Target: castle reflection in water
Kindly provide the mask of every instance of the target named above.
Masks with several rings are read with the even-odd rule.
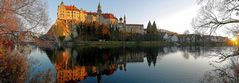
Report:
[[[179,50],[184,52],[183,56],[186,60],[191,54],[194,58],[200,57],[202,55],[208,55],[209,48],[197,47],[169,47],[145,48],[139,47],[141,48],[70,48],[48,49],[44,49],[44,50],[54,65],[56,70],[57,74],[56,78],[57,82],[74,82],[81,81],[87,79],[87,77],[96,77],[98,82],[99,83],[103,82],[102,81],[102,75],[112,75],[115,71],[119,70],[120,71],[127,71],[127,64],[130,63],[143,63],[146,58],[149,67],[151,66],[155,66],[157,62],[156,61],[161,58],[170,53],[173,53],[179,51]]]

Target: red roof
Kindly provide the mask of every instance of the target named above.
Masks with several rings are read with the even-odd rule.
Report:
[[[105,18],[109,18],[114,19],[116,18],[113,14],[109,13],[105,13],[107,14],[103,14],[101,15]]]
[[[89,15],[97,15],[97,13],[95,12],[85,12]]]
[[[79,9],[74,6],[64,6],[66,9],[67,10],[80,11]]]
[[[113,14],[109,13],[106,13],[101,15],[105,18],[116,19],[116,18]],[[97,15],[97,12],[85,12],[86,14],[91,15]]]

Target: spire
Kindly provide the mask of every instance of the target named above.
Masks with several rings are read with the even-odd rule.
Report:
[[[97,13],[100,14],[102,14],[102,8],[100,3],[99,1],[98,6]]]
[[[102,8],[100,2],[98,4],[98,9],[101,9]]]
[[[126,16],[124,14],[124,24],[126,24]]]

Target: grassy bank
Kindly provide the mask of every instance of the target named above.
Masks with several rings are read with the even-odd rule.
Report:
[[[102,47],[100,46],[105,47],[135,47],[139,46],[144,47],[154,47],[158,46],[156,47],[163,46],[174,46],[175,44],[173,43],[161,41],[82,41],[78,42],[75,42],[71,44],[79,46],[92,47]]]

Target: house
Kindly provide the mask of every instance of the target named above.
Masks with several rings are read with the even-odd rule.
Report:
[[[171,41],[174,42],[178,42],[179,40],[177,36],[175,35],[174,34],[171,38]]]
[[[179,40],[179,38],[175,35],[174,34],[168,35],[168,33],[164,33],[166,34],[163,36],[163,39],[169,42],[178,42]]]

